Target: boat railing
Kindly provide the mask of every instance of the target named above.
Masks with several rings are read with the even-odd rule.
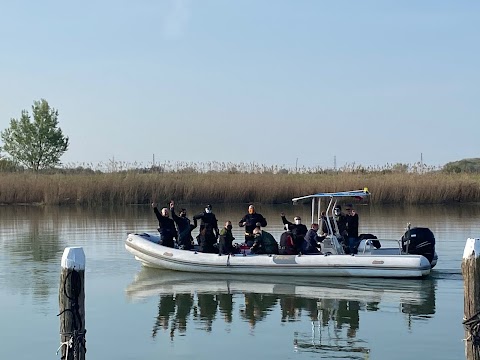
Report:
[[[373,241],[379,241],[381,244],[385,244],[385,242],[396,242],[398,246],[398,254],[403,254],[402,242],[401,240],[393,239],[368,239],[366,240],[365,241],[365,245],[363,246],[362,255],[363,253],[364,255],[367,250],[367,245],[368,247],[368,251],[371,252],[376,249],[373,245]],[[393,249],[388,247],[386,248],[382,245],[382,248],[386,250],[387,249],[391,250]]]
[[[326,253],[330,252],[333,254],[344,254],[344,251],[337,238],[335,235],[328,235],[326,239],[323,240],[323,244],[322,251]],[[334,251],[329,251],[332,250]]]

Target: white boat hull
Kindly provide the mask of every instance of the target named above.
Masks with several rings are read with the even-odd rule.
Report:
[[[427,259],[420,255],[373,255],[369,254],[345,255],[251,255],[244,256],[240,254],[234,256],[211,254],[168,248],[151,241],[156,236],[145,234],[129,234],[125,243],[125,248],[139,260],[144,266],[199,273],[211,273],[257,275],[306,276],[369,277],[408,278],[418,278],[428,275],[431,270],[431,266]]]

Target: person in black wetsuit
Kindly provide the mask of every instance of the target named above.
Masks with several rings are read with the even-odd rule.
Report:
[[[359,228],[359,217],[352,205],[353,204],[347,204],[346,207],[347,214],[346,217],[347,228],[348,238],[348,244],[350,253],[356,253],[358,249],[359,241],[358,226]]]
[[[334,215],[333,219],[334,219],[337,225],[338,229],[338,233],[337,234],[335,226],[332,221],[334,234],[336,235],[339,242],[342,246],[346,254],[351,252],[348,246],[347,217],[343,213],[340,205],[336,205],[334,209]]]
[[[191,234],[192,230],[197,227],[197,221],[194,219],[193,225],[187,217],[186,209],[183,208],[180,210],[179,217],[175,212],[173,199],[170,203],[170,211],[173,219],[177,227],[178,235],[177,244],[178,242],[179,249],[188,250],[193,248],[193,238]]]
[[[198,244],[202,246],[200,251],[207,252],[215,252],[216,248],[214,246],[216,243],[219,236],[218,222],[216,216],[212,211],[212,207],[209,203],[205,208],[205,211],[201,213],[194,216],[193,219],[195,221],[200,220],[200,240],[204,242],[204,247],[200,243]],[[201,233],[204,228],[204,234]],[[199,237],[196,238],[199,240]]]
[[[253,230],[258,226],[256,225],[263,227],[267,226],[267,222],[265,218],[260,214],[256,213],[254,205],[249,205],[248,212],[239,222],[239,227],[245,227],[245,242],[250,248],[253,244],[255,239],[254,238]]]
[[[158,220],[159,226],[158,230],[160,234],[160,240],[159,244],[164,246],[174,248],[174,238],[177,239],[177,232],[175,226],[175,224],[173,220],[169,218],[169,212],[167,208],[162,208],[161,213],[158,209],[156,204],[152,203],[151,205]]]
[[[303,224],[301,223],[301,219],[299,216],[295,216],[294,219],[294,223],[291,222],[287,220],[284,213],[282,211],[281,216],[281,217],[283,224],[288,226],[288,229],[292,232],[294,244],[297,252],[301,252],[304,239],[304,238],[308,231],[307,227]]]

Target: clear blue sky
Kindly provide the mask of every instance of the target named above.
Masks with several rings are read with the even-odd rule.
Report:
[[[19,118],[22,109],[30,109],[34,100],[45,99],[60,112],[60,126],[70,138],[70,148],[62,159],[64,163],[105,162],[113,158],[120,161],[149,163],[154,153],[157,161],[223,161],[294,165],[297,158],[299,165],[331,167],[335,155],[338,167],[348,163],[371,165],[402,162],[411,164],[420,160],[421,152],[425,163],[435,166],[463,158],[480,157],[480,1],[386,1],[256,0],[218,1],[202,0],[140,1],[112,0],[70,2],[72,1],[3,1],[0,5],[0,130],[8,127],[10,118]]]

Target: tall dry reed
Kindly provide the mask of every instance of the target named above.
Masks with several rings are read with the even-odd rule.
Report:
[[[161,203],[172,199],[189,203],[245,203],[249,202],[266,203],[287,203],[294,197],[320,192],[329,192],[362,189],[367,186],[372,194],[370,203],[375,204],[395,203],[402,204],[426,204],[480,201],[480,176],[471,174],[448,174],[433,172],[424,174],[412,173],[374,173],[367,174],[338,172],[316,174],[230,173],[158,173],[114,172],[112,173],[64,174],[0,173],[0,203],[7,204],[29,203],[52,204],[79,204],[92,206],[109,205],[147,204],[153,201]]]

